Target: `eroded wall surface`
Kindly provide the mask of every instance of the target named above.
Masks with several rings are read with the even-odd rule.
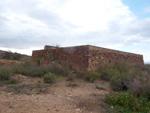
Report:
[[[65,66],[68,66],[77,71],[81,71],[86,72],[96,71],[101,64],[101,66],[106,65],[113,65],[117,64],[121,62],[126,62],[137,65],[144,65],[143,58],[143,56],[141,55],[130,53],[112,50],[110,49],[103,48],[92,46],[87,45],[85,46],[68,47],[62,48],[50,46],[45,46],[44,50],[33,51],[32,57],[31,62],[32,60],[32,64],[38,64],[42,66],[46,66],[52,64],[56,62],[58,62]]]
[[[88,71],[94,71],[98,69],[100,67],[98,66],[109,65],[115,65],[119,63],[127,63],[135,65],[144,65],[143,57],[142,55],[130,53],[118,51],[109,49],[103,48],[92,46],[90,46],[89,49],[89,62]]]
[[[37,64],[37,63],[40,58],[40,65],[43,66],[44,66],[55,63],[56,62],[60,62],[62,65],[70,67],[75,70],[78,71],[85,71],[83,72],[87,71],[88,63],[88,57],[89,59],[88,52],[88,46],[69,47],[63,48],[56,48],[47,46],[46,45],[44,50],[37,51],[33,51],[32,58],[32,64]]]

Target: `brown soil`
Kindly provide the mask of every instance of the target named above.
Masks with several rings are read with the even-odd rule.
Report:
[[[102,81],[97,81],[93,83],[91,83],[84,81],[80,79],[76,79],[73,81],[67,81],[67,78],[61,77],[57,79],[56,83],[52,84],[53,85],[45,84],[43,83],[42,78],[34,78],[21,75],[17,75],[12,78],[18,81],[18,83],[13,85],[7,84],[0,86],[0,113],[104,113],[104,111],[100,106],[101,102],[102,104],[106,93],[107,94],[110,92],[109,83]]]

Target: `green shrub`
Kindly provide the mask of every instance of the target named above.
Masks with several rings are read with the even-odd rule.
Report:
[[[26,68],[28,68],[30,67],[26,67],[22,65],[17,65],[12,67],[14,73],[17,74],[21,74],[25,75]]]
[[[114,91],[115,90],[119,91],[122,90],[127,90],[128,88],[127,83],[128,77],[129,76],[124,73],[120,74],[119,74],[112,77],[110,81],[110,84]]]
[[[31,66],[31,61],[27,59],[23,61],[23,66],[27,67],[30,66]]]
[[[127,75],[131,73],[133,73],[134,70],[132,65],[125,63],[122,63],[118,64],[114,66],[108,66],[100,67],[99,72],[100,74],[101,72],[101,79],[110,81],[113,76],[121,76],[122,74],[126,74]]]
[[[49,72],[53,73],[57,75],[61,75],[66,76],[69,74],[69,69],[67,68],[56,65],[48,66],[44,67],[40,66],[32,66],[27,64],[27,65],[22,64],[24,65],[14,66],[12,67],[14,71],[14,73],[19,74],[28,75],[26,76],[40,77]]]
[[[43,74],[42,72],[42,68],[37,66],[27,66],[21,65],[19,66],[15,66],[13,67],[14,73],[19,74],[30,76],[36,77],[38,76],[42,76],[46,73]]]
[[[53,65],[49,67],[49,71],[52,73],[53,73],[57,75],[61,75],[65,76],[69,75],[69,68],[60,66],[58,65]]]
[[[55,82],[56,80],[56,75],[53,74],[49,72],[50,73],[45,74],[43,79],[45,83],[49,83],[50,84]]]
[[[40,77],[47,73],[47,72],[51,72],[49,71],[51,70],[46,67],[34,66],[27,66],[21,65],[19,66],[15,66],[13,67],[14,73],[19,74],[30,76],[35,77]]]
[[[84,78],[85,78],[86,81],[94,82],[95,80],[99,79],[101,75],[99,73],[95,72],[91,72],[91,73],[86,74]]]
[[[136,66],[135,68],[142,71],[147,71],[150,75],[150,65],[145,65],[143,66]]]
[[[7,66],[1,66],[0,69],[0,80],[9,80],[11,75],[13,74],[13,72],[10,66],[9,68],[8,66],[6,67]]]
[[[131,112],[145,113],[149,113],[150,109],[150,100],[149,102],[147,98],[139,98],[135,97],[132,95],[128,93],[122,94],[123,93],[119,93],[117,94],[112,94],[106,95],[106,102],[110,105],[111,105],[115,108],[120,108],[117,106],[123,107],[123,108],[128,110],[128,113],[130,112],[133,113]]]
[[[130,82],[132,78],[133,78],[137,75],[141,75],[142,73],[143,72],[139,69],[129,65],[126,64],[122,65],[124,64],[118,65],[120,64],[116,65],[113,69],[118,71],[119,73],[113,76],[112,77],[110,80],[110,84],[113,89],[116,90],[127,90],[129,87],[129,80]]]
[[[112,68],[119,70],[118,71],[121,73],[125,73],[132,69],[133,69],[134,66],[128,63],[120,63],[116,65]]]
[[[108,80],[109,81],[112,77],[116,75],[120,75],[119,71],[117,69],[111,68],[105,68],[107,69],[103,69],[101,72],[101,79],[104,80]]]
[[[16,84],[18,81],[14,79],[10,80],[6,83],[9,84]]]
[[[46,72],[44,72],[44,68],[42,67],[34,66],[32,66],[25,71],[25,75],[31,76],[34,77],[39,77],[43,76]]]

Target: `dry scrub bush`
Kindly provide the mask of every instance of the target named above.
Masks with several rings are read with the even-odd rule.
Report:
[[[46,83],[52,84],[53,83],[56,81],[56,75],[53,74],[49,72],[50,73],[45,74],[43,78],[43,81]]]
[[[135,112],[142,113],[149,113],[150,111],[150,66],[145,66],[139,67],[141,66],[120,65],[118,65],[111,68],[112,70],[115,69],[120,73],[117,74],[113,73],[110,79],[110,84],[113,89],[118,91],[126,91],[129,93],[121,93],[107,96],[106,99],[107,104],[111,105],[114,109],[112,110],[115,110],[115,113],[131,113]],[[113,70],[112,72],[114,72]],[[107,73],[109,73],[108,71]]]
[[[23,64],[18,66],[14,66],[12,67],[14,71],[14,73],[19,74],[21,74],[34,77],[40,77],[49,72],[53,73],[57,75],[61,75],[65,76],[65,75],[67,76],[69,72],[68,68],[63,67],[56,65],[48,66],[44,67],[38,66],[33,66],[29,64],[31,63],[25,63],[27,64]]]
[[[148,72],[144,71],[141,75],[137,75],[133,77],[129,80],[128,85],[129,88],[131,93],[139,97],[140,96],[145,96],[149,98],[150,100],[150,74]]]
[[[129,90],[129,92],[135,96],[139,97],[141,96],[145,96],[145,97],[150,99],[150,72],[146,70],[148,69],[144,67],[144,66],[142,67],[133,67],[127,68],[123,67],[122,70],[120,66],[119,69],[119,74],[114,75],[110,80],[110,84],[113,89],[119,91],[125,91]],[[115,66],[114,68],[116,69]]]
[[[118,70],[117,69],[113,69],[111,66],[111,68],[107,68],[102,70],[101,73],[101,79],[104,80],[110,81],[110,80],[113,76],[118,75],[120,76],[120,74]]]
[[[9,80],[11,75],[13,74],[12,68],[8,66],[0,66],[0,80]]]
[[[95,72],[91,72],[91,73],[86,74],[84,78],[85,78],[86,81],[94,82],[95,80],[99,79],[101,75],[99,73]]]
[[[110,84],[113,90],[120,91],[122,90],[123,91],[128,89],[127,85],[128,77],[126,74],[120,74],[113,76],[110,81]]]

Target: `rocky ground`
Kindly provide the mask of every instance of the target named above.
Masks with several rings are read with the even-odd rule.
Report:
[[[68,81],[66,77],[61,77],[57,79],[56,83],[55,83],[51,85],[43,83],[43,82],[42,78],[37,78],[29,77],[21,75],[16,75],[12,78],[17,81],[17,83],[12,85],[10,84],[4,84],[6,85],[1,84],[0,89],[0,113],[105,113],[104,108],[103,110],[100,106],[103,102],[105,95],[109,93],[110,92],[109,83],[104,81],[95,81],[94,83],[90,83],[80,79],[76,79],[73,81]]]

